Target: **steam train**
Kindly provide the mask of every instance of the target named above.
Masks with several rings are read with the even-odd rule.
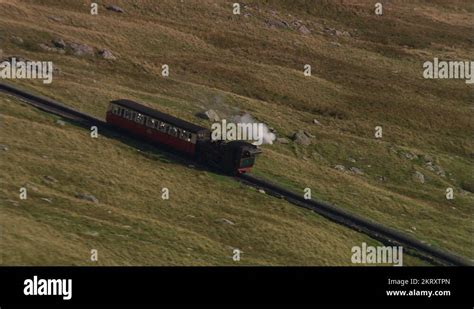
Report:
[[[253,166],[255,162],[256,155],[262,152],[256,146],[244,141],[233,141],[227,142],[211,140],[211,130],[194,124],[161,112],[130,100],[121,99],[110,102],[106,115],[106,122],[113,127],[135,136],[153,144],[163,146],[169,149],[192,158],[203,164],[216,168],[225,173],[230,174],[236,174],[249,172]]]

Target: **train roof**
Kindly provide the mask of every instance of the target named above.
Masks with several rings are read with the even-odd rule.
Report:
[[[114,100],[110,102],[133,110],[143,114],[165,122],[188,131],[195,133],[202,131],[209,131],[209,129],[194,124],[172,116],[168,114],[164,113],[130,100],[124,99],[120,99],[118,100]]]

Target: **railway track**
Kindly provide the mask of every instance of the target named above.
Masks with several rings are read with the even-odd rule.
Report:
[[[313,200],[305,200],[302,194],[298,194],[275,184],[248,174],[242,174],[236,177],[239,181],[252,186],[263,189],[269,194],[286,200],[291,203],[315,212],[335,222],[367,235],[385,244],[403,246],[405,251],[408,249],[411,254],[422,258],[435,264],[461,266],[473,266],[472,261],[447,251],[433,247],[413,237],[392,228],[387,227],[329,204]],[[95,125],[101,128],[112,129],[105,121],[73,109],[53,100],[35,95],[28,92],[0,82],[0,92],[15,96],[21,99],[27,103],[41,110],[87,125]]]

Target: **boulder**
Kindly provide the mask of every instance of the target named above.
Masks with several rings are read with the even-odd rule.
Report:
[[[120,7],[115,5],[110,5],[106,6],[106,9],[117,13],[122,13],[126,12]]]
[[[356,167],[351,167],[349,170],[353,173],[359,175],[364,175],[364,172],[360,169]]]
[[[298,130],[300,131],[295,132],[292,138],[295,142],[302,145],[307,146],[311,144],[311,141],[310,137],[302,130]]]
[[[47,175],[43,176],[43,179],[47,182],[51,183],[55,183],[59,181],[58,180],[51,176]]]
[[[64,40],[61,38],[56,38],[51,41],[53,45],[57,48],[64,49],[66,48],[66,44]]]
[[[286,138],[283,138],[281,137],[276,139],[277,143],[284,144],[288,144],[289,142],[290,141]]]
[[[216,122],[220,121],[220,118],[216,111],[212,110],[214,109],[209,109],[209,110],[202,112],[198,114],[198,117],[208,120],[213,121],[211,122]]]
[[[225,218],[221,218],[217,220],[216,221],[216,222],[230,225],[235,225],[235,223]]]
[[[84,193],[76,193],[75,197],[83,200],[95,203],[99,203],[98,199],[94,196],[90,194]]]
[[[12,37],[12,42],[18,45],[20,45],[24,43],[24,41],[21,37],[15,36]]]
[[[79,56],[84,56],[93,55],[94,53],[94,49],[91,47],[85,44],[73,43],[71,43],[70,46],[74,55]]]
[[[425,183],[425,179],[424,175],[420,172],[418,171],[414,171],[416,172],[412,175],[412,179],[416,182],[423,184]]]
[[[298,29],[300,33],[304,34],[306,35],[311,33],[311,32],[306,26],[302,25],[298,28]]]
[[[116,58],[112,53],[111,51],[106,49],[103,49],[99,51],[99,54],[102,58],[111,60],[115,60]]]
[[[289,25],[286,21],[276,20],[272,20],[274,19],[265,21],[266,25],[271,28],[274,29],[281,29],[288,28],[289,26]]]

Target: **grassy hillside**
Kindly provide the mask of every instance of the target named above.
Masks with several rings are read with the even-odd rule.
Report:
[[[315,136],[308,147],[296,143],[265,145],[254,172],[299,190],[309,186],[314,196],[406,232],[430,244],[473,258],[473,203],[472,86],[456,80],[423,80],[422,63],[433,58],[469,60],[473,52],[474,8],[470,1],[387,1],[383,16],[373,15],[373,1],[246,1],[240,16],[232,14],[232,1],[101,1],[98,16],[90,16],[90,1],[28,0],[0,1],[0,48],[6,56],[19,56],[33,60],[52,60],[58,69],[51,86],[37,81],[11,81],[17,85],[57,99],[96,116],[103,118],[109,99],[130,98],[207,127],[209,123],[193,115],[210,107],[226,117],[245,111],[274,128],[278,136],[290,138],[300,128]],[[104,265],[179,264],[219,265],[232,263],[232,248],[242,247],[244,264],[280,264],[333,265],[350,264],[350,248],[368,239],[312,214],[208,172],[195,170],[157,153],[143,155],[134,146],[108,138],[90,139],[87,130],[68,124],[59,127],[50,116],[20,105],[14,99],[0,96],[2,114],[0,142],[10,148],[1,153],[2,256],[4,264],[86,264],[90,248],[99,247]],[[63,54],[39,47],[57,38],[95,48],[94,55],[77,56],[69,49]],[[18,189],[28,181],[37,189],[26,201],[18,201]],[[74,197],[78,191],[96,195],[100,204],[87,203]],[[167,206],[158,196],[162,186],[170,186],[171,196]],[[105,47],[118,58],[105,60],[96,53]],[[106,11],[104,4],[118,4],[126,13]],[[425,183],[417,183],[412,177],[417,170],[425,176]],[[445,189],[454,187],[455,200],[446,200]],[[170,77],[161,77],[162,64],[170,65]],[[374,139],[375,126],[383,127],[383,139]],[[312,65],[312,77],[303,76],[304,64]],[[44,175],[53,176],[58,182],[44,183]],[[363,175],[348,171],[352,166],[362,170]],[[220,223],[221,217],[237,224]],[[311,32],[305,34],[299,29],[303,25]],[[333,168],[343,164],[345,171]],[[52,203],[40,199],[53,197]]]

